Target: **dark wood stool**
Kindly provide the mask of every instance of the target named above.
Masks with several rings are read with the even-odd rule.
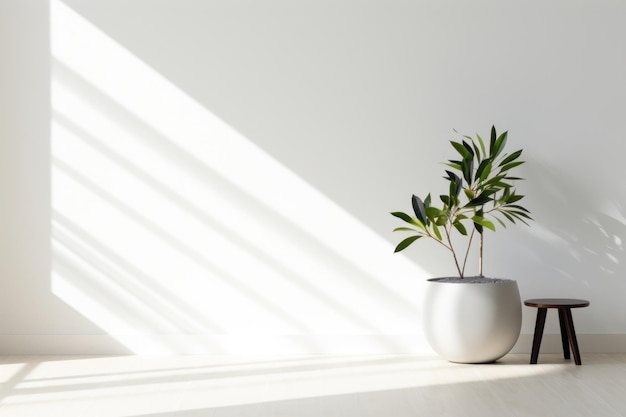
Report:
[[[554,308],[558,309],[561,336],[564,354],[564,359],[570,359],[570,345],[571,347],[576,365],[582,365],[572,317],[571,310],[573,308],[587,307],[590,303],[586,300],[558,298],[547,298],[543,299],[531,299],[523,301],[525,305],[538,308],[530,364],[537,364],[538,357],[548,308]]]

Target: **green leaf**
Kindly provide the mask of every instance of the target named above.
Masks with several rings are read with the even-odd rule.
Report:
[[[423,202],[420,198],[413,194],[412,199],[412,206],[415,214],[418,220],[422,222],[422,224],[427,225],[427,217],[425,213],[425,207]]]
[[[467,231],[465,227],[460,221],[457,221],[453,223],[453,225],[461,234],[465,236],[467,235]]]
[[[422,236],[417,235],[419,236],[412,236],[405,239],[400,242],[396,247],[394,251],[394,254],[403,250],[413,243],[413,242],[422,237]]]
[[[493,147],[492,152],[490,155],[491,158],[495,160],[498,156],[503,150],[505,146],[506,145],[508,132],[504,132],[497,138]]]
[[[393,232],[403,231],[418,232],[418,231],[412,228],[404,227],[398,227],[393,230]]]
[[[496,130],[494,125],[492,125],[491,132],[490,142],[490,146],[489,151],[490,155],[493,155],[493,151],[495,146],[496,138],[497,140],[497,135]]]
[[[501,168],[500,173],[505,172],[513,168],[523,164],[526,161],[514,161],[516,162],[511,162],[505,165]]]
[[[470,154],[472,158],[473,159],[475,155],[474,152],[473,147],[465,141],[462,142],[463,145]],[[469,136],[468,139],[472,140]]]
[[[462,179],[451,171],[445,170],[449,177],[443,177],[445,178],[449,181],[450,181],[449,193],[450,197],[454,197],[454,198],[458,197],[462,187]]]
[[[515,218],[514,218],[505,211],[503,210],[498,211],[507,218],[510,222],[515,223],[516,223]]]
[[[511,210],[507,210],[506,212],[517,217],[518,218],[525,218],[531,220],[532,220],[532,217],[528,214],[524,212],[520,211]]]
[[[427,208],[430,207],[431,203],[431,197],[430,192],[426,197],[424,201],[424,205],[426,209]]]
[[[491,161],[489,158],[482,160],[478,167],[476,171],[476,177],[481,180],[479,181],[484,181],[488,176],[491,170],[491,165],[492,167]]]
[[[515,218],[514,218],[504,210],[498,210],[499,214],[500,213],[506,217],[507,219],[508,220],[513,223],[516,223]]]
[[[443,203],[447,206],[450,206],[450,197],[446,195],[440,195],[440,198]]]
[[[506,223],[499,218],[494,216],[494,218],[498,221],[501,226],[503,226],[503,228],[506,228]]]
[[[392,212],[390,214],[403,220],[408,223],[414,224],[414,220],[408,215],[406,213],[400,212]]]
[[[465,159],[462,164],[464,180],[468,183],[466,184],[471,184],[473,180],[472,176],[473,174],[473,159]]]
[[[507,208],[512,208],[528,213],[530,213],[530,211],[523,207],[518,205],[509,204],[508,206],[507,204]]]
[[[449,192],[451,199],[455,199],[454,200],[455,205],[461,189],[461,182],[460,177],[458,180],[450,183]]]
[[[449,160],[448,163],[444,164],[456,170],[461,171],[462,171],[462,161],[458,160]]]
[[[438,217],[434,223],[438,226],[443,226],[447,223],[448,219],[448,216],[445,212]]]
[[[396,217],[397,217],[410,224],[418,227],[421,229],[425,230],[425,225],[418,220],[411,217],[407,214],[402,212],[393,212],[390,214]]]
[[[513,161],[519,157],[522,153],[523,150],[519,150],[511,154],[504,159],[499,165],[500,166],[502,166],[508,163]]]
[[[486,189],[481,191],[481,196],[491,196],[501,190],[499,189],[488,188]],[[504,188],[505,192],[510,188]]]
[[[454,172],[447,170],[445,170],[447,177],[442,177],[449,181],[456,181],[457,178],[460,178]]]
[[[493,231],[495,231],[495,227],[493,223],[483,217],[479,216],[475,216],[471,218],[473,222],[489,229]]]
[[[435,222],[438,216],[440,216],[440,215],[442,211],[439,209],[435,207],[427,207],[426,210],[426,215],[429,220],[433,222]]]
[[[528,225],[528,224],[525,219],[533,220],[532,219],[531,217],[522,212],[511,211],[507,211],[508,214],[523,222],[524,224]]]
[[[480,150],[478,146],[475,142],[476,141],[472,140],[471,141],[474,151],[474,153],[478,160],[481,160],[481,154]]]
[[[485,189],[493,187],[497,184],[502,184],[501,181],[502,180],[506,178],[506,175],[496,175],[488,180],[481,183],[478,187],[480,190]],[[498,188],[502,188],[501,185],[500,187],[496,187]]]
[[[513,193],[513,194],[508,195],[507,197],[502,199],[503,203],[508,204],[510,204],[518,201],[524,198],[524,196],[522,195],[518,195]]]
[[[473,224],[477,232],[482,235],[483,233],[483,226],[475,222]],[[481,217],[482,218],[484,216],[484,212],[482,208],[481,208],[477,210],[475,216]]]
[[[462,159],[471,159],[473,158],[473,154],[462,144],[458,142],[453,141],[449,141],[452,145],[462,157]]]
[[[484,142],[480,135],[478,134],[476,134],[477,139],[479,143],[482,153],[482,155],[486,155],[485,146]]]
[[[438,228],[435,224],[432,224],[432,228],[433,232],[439,241],[442,241],[442,237],[441,233]]]
[[[494,199],[486,195],[479,195],[479,196],[473,199],[467,203],[464,207],[476,207],[481,206],[487,203],[488,202],[493,200]]]

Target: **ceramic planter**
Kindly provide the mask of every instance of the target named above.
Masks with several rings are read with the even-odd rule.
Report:
[[[425,334],[432,348],[441,356],[451,362],[470,363],[486,363],[495,361],[509,352],[516,342],[520,334],[522,317],[520,293],[516,281],[500,279],[484,283],[472,283],[471,279],[465,280],[456,279],[452,282],[443,282],[441,277],[428,280],[423,314]]]

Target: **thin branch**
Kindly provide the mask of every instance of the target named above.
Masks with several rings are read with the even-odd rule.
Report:
[[[479,256],[479,276],[483,277],[483,247],[484,237],[484,233],[481,233],[480,236]]]
[[[475,228],[473,228],[470,236],[465,255],[463,263],[463,270],[465,270],[465,268],[470,250],[471,248],[471,244],[472,244],[475,231]]]
[[[455,263],[455,265],[459,274],[460,278],[464,278],[464,271],[465,267],[463,264],[463,268],[461,268],[458,259],[456,255],[456,251],[453,248],[452,242],[450,234],[450,228],[452,227],[450,221],[448,221],[448,223],[444,228],[447,240],[449,244],[450,252],[451,250]]]

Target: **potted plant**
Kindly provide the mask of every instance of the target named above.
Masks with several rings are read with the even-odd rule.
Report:
[[[395,252],[402,251],[419,239],[426,238],[433,240],[450,252],[458,275],[454,277],[428,279],[423,315],[425,335],[436,352],[452,362],[479,363],[495,361],[506,354],[516,342],[521,328],[521,302],[516,281],[507,279],[483,277],[483,245],[485,229],[495,231],[497,223],[505,228],[507,223],[526,222],[531,219],[530,212],[518,203],[524,197],[516,192],[514,182],[522,179],[510,174],[514,169],[524,163],[520,158],[522,149],[509,153],[505,152],[508,133],[498,134],[492,125],[488,149],[480,135],[473,137],[465,136],[459,141],[450,141],[458,156],[448,161],[445,178],[449,185],[447,194],[439,195],[440,205],[435,205],[429,193],[423,200],[416,196],[412,197],[413,215],[398,211],[391,214],[409,224],[393,230],[411,233],[396,246]],[[478,276],[467,277],[465,271],[474,240],[478,240]],[[463,244],[453,239],[454,234],[465,238]]]

